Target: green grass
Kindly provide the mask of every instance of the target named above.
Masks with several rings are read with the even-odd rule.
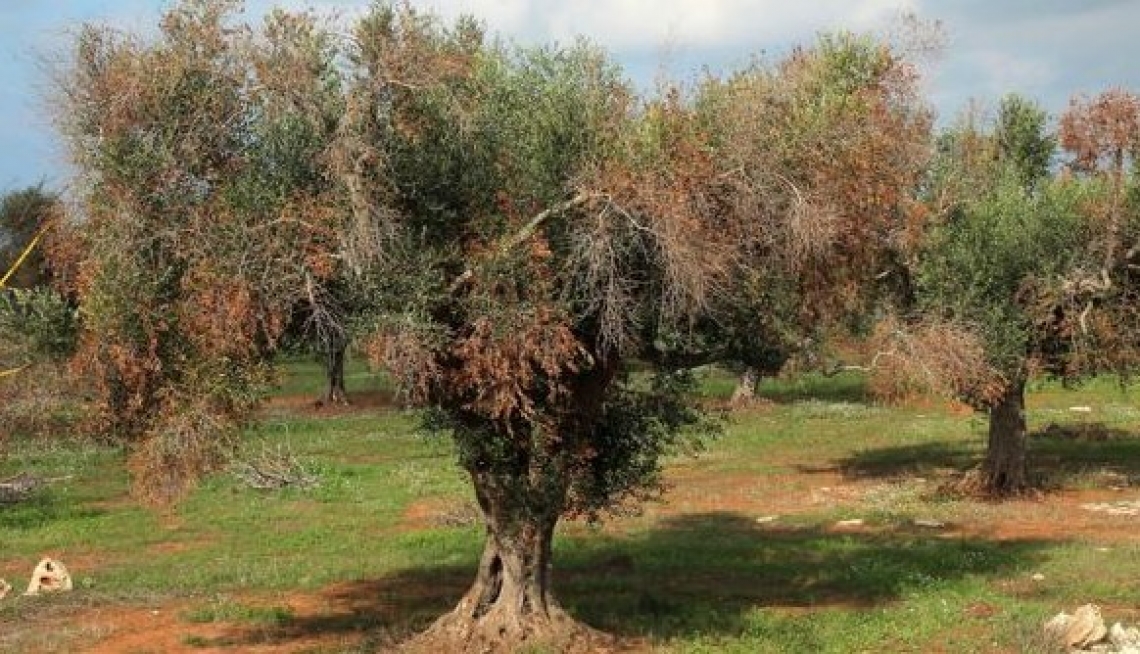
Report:
[[[295,355],[289,357],[283,362],[288,372],[278,380],[277,393],[283,395],[297,395],[310,396],[315,399],[321,397],[326,389],[326,381],[323,364],[320,358],[315,355]],[[358,357],[350,357],[346,359],[345,379],[346,387],[354,393],[391,390],[391,383],[386,374],[372,371],[367,364]]]
[[[913,525],[916,518],[996,525],[1018,518],[1027,507],[973,502],[939,494],[936,481],[975,465],[981,451],[985,422],[938,408],[888,408],[867,403],[857,376],[764,382],[761,393],[771,404],[729,417],[726,433],[697,458],[681,457],[669,464],[675,502],[595,527],[567,523],[560,528],[555,551],[557,594],[574,615],[598,627],[662,652],[925,652],[1049,651],[1034,640],[1045,617],[1087,602],[1101,603],[1109,620],[1137,621],[1135,579],[1140,578],[1140,542],[1068,533],[1059,508],[1056,533],[1030,538],[952,537]],[[67,596],[0,601],[0,652],[69,651],[75,641],[95,636],[80,617],[97,608],[181,605],[185,646],[228,648],[319,635],[344,643],[326,651],[369,651],[425,626],[454,603],[472,577],[483,537],[479,526],[407,517],[463,509],[470,494],[449,442],[420,432],[415,414],[390,408],[302,417],[271,413],[245,436],[244,453],[283,448],[321,480],[313,490],[256,491],[224,471],[207,478],[185,502],[166,512],[140,508],[129,499],[123,451],[79,443],[12,443],[0,466],[0,478],[24,470],[55,480],[27,502],[0,508],[0,573],[16,585],[44,551],[56,554],[70,567],[78,589]],[[1140,416],[1133,393],[1098,380],[1072,391],[1047,383],[1032,388],[1029,419],[1034,430],[1055,422],[1076,434],[1099,433],[1103,441],[1045,435],[1033,438],[1033,460],[1054,488],[1085,489],[1140,485]],[[861,495],[839,503],[802,503],[799,510],[759,523],[773,494],[805,498],[836,484],[861,488]],[[320,393],[320,367],[293,363],[283,393]],[[301,594],[355,609],[314,615],[289,608],[286,597]],[[711,370],[704,378],[704,394],[721,398],[731,391],[731,377]],[[385,389],[386,381],[353,367],[349,391]],[[218,637],[195,631],[213,624],[237,624],[252,635]],[[847,534],[831,528],[836,519],[865,519],[868,529]],[[71,625],[48,638],[42,629],[48,623]],[[1030,509],[1051,516],[1048,498]],[[1134,499],[1134,487],[1119,496]]]

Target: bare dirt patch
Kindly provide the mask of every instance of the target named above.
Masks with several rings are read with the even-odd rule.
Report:
[[[401,530],[412,531],[422,529],[442,527],[460,527],[478,524],[481,518],[477,507],[469,500],[453,498],[429,498],[411,503],[404,512]]]

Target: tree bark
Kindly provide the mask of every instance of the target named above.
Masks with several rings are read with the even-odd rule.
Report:
[[[521,439],[513,452],[486,451],[465,462],[486,527],[486,541],[475,580],[455,608],[403,647],[408,652],[510,652],[523,648],[547,648],[560,652],[603,652],[614,641],[611,637],[580,622],[564,611],[552,594],[552,544],[556,524],[566,510],[574,467],[575,436],[591,428],[603,409],[606,393],[619,371],[617,358],[599,356],[592,367],[578,375],[567,386],[567,411],[559,413],[556,428],[560,438]],[[469,427],[477,433],[482,420],[476,416]]]
[[[326,352],[326,363],[327,389],[322,402],[326,405],[348,405],[345,381],[345,360],[347,344],[341,342],[330,345]]]
[[[1027,457],[1027,431],[1024,394],[1026,382],[1018,381],[1011,385],[997,404],[990,408],[987,453],[980,474],[980,490],[989,495],[1003,496],[1021,493],[1029,489]]]
[[[739,378],[730,400],[731,407],[739,407],[746,406],[755,400],[756,388],[758,380],[758,374],[756,369],[749,365],[741,374]]]
[[[473,479],[486,526],[486,541],[474,582],[452,611],[439,619],[426,631],[405,645],[405,652],[510,652],[525,647],[550,647],[557,651],[598,651],[599,643],[610,642],[608,637],[575,620],[561,608],[551,593],[552,544],[555,527],[561,511],[561,503],[557,498],[537,510],[531,498],[521,501],[502,490],[510,486],[485,473],[472,473]]]

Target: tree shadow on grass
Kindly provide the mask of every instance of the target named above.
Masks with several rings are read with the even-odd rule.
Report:
[[[1097,423],[1077,423],[1058,425],[1052,423],[1030,434],[1028,449],[1030,472],[1044,489],[1069,487],[1078,483],[1086,483],[1098,475],[1116,479],[1116,485],[1140,485],[1140,433],[1108,427]],[[984,439],[980,436],[976,443],[961,441],[937,441],[888,447],[861,451],[839,461],[837,467],[849,478],[897,478],[921,476],[939,476],[964,472],[978,465],[981,461]]]
[[[865,608],[895,601],[909,591],[936,586],[968,575],[1003,576],[1039,563],[1045,543],[1037,541],[992,541],[980,539],[944,539],[906,529],[882,533],[832,533],[820,528],[784,528],[756,523],[753,518],[733,513],[707,513],[674,517],[642,536],[587,554],[569,553],[564,557],[558,592],[572,613],[595,627],[626,637],[675,637],[702,634],[737,635],[745,629],[749,612],[764,608]]]
[[[961,441],[932,441],[920,443],[894,446],[858,451],[838,462],[838,468],[846,477],[858,479],[865,478],[887,478],[936,476],[948,472],[962,472],[976,465],[979,459],[977,447]]]
[[[1046,487],[1067,487],[1082,482],[1095,482],[1101,477],[1113,485],[1140,485],[1140,433],[1106,426],[1095,422],[1076,422],[1060,425],[1052,423],[1032,433],[1029,445],[1029,458],[1031,470]]]
[[[861,375],[843,374],[829,376],[820,374],[804,374],[788,380],[767,378],[761,381],[757,389],[757,397],[779,404],[791,404],[808,401],[838,402],[858,404],[869,404],[872,399],[867,390],[865,378]]]
[[[745,631],[751,611],[766,608],[860,608],[892,602],[912,590],[935,587],[969,575],[1008,576],[1037,565],[1044,542],[940,538],[912,531],[834,534],[818,528],[777,528],[731,512],[677,516],[644,533],[621,539],[599,535],[560,540],[556,557],[555,592],[568,610],[584,622],[627,639],[659,639],[699,634],[731,636]],[[464,566],[428,566],[407,570],[382,579],[344,584],[323,593],[331,608],[327,615],[300,615],[246,639],[271,642],[359,635],[372,646],[381,649],[427,626],[433,618],[451,609],[473,578],[476,561]]]
[[[72,501],[49,489],[35,490],[28,498],[8,503],[0,503],[0,532],[38,529],[59,521],[90,519],[106,514],[105,510]]]

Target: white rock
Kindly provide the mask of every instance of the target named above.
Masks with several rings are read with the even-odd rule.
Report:
[[[927,528],[940,529],[946,526],[945,522],[931,519],[914,519],[914,525]]]
[[[61,563],[49,558],[43,558],[33,571],[29,585],[25,595],[37,595],[44,592],[69,591],[73,588],[72,579],[65,566]]]
[[[847,520],[842,520],[835,523],[835,528],[844,528],[855,527],[864,525],[864,520],[860,519],[849,519]]]
[[[1134,648],[1140,648],[1140,630],[1134,627],[1130,628],[1126,628],[1119,622],[1113,625],[1109,631],[1108,636],[1111,643],[1119,648],[1123,648],[1127,647]]]
[[[0,599],[4,599],[9,593],[12,589],[12,587],[5,579],[0,579]]]
[[[1037,582],[1043,581],[1045,580],[1045,576],[1041,573],[1036,573],[1030,576],[1033,581],[1039,581]]]
[[[1092,413],[1092,407],[1088,406],[1073,406],[1068,409],[1072,412],[1083,413]]]
[[[777,515],[772,515],[766,516],[756,518],[756,523],[761,524],[765,524],[770,523],[775,521],[780,517]]]
[[[1099,608],[1091,604],[1087,604],[1078,608],[1074,613],[1065,631],[1063,641],[1066,646],[1080,649],[1085,648],[1104,639],[1108,632],[1101,616]]]
[[[1064,612],[1061,612],[1048,620],[1044,625],[1044,630],[1047,635],[1058,642],[1062,641],[1069,624],[1072,620],[1072,616]]]

